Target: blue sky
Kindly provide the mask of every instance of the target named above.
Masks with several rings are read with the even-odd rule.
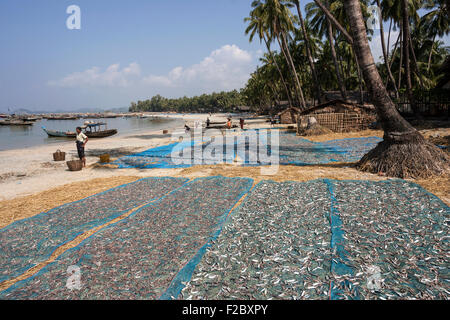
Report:
[[[244,33],[245,26],[243,20],[249,13],[251,0],[71,0],[1,0],[0,5],[0,111],[18,108],[27,108],[33,110],[74,110],[87,107],[111,108],[128,106],[131,101],[148,98],[158,93],[169,97],[190,96],[207,92],[241,88],[257,64],[262,48],[257,41],[250,43]],[[67,30],[66,25],[66,8],[73,3],[81,8],[81,30]]]

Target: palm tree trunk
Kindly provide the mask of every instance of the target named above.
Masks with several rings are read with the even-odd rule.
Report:
[[[347,100],[347,95],[345,86],[343,82],[340,70],[340,66],[339,66],[335,47],[334,42],[332,25],[328,18],[327,20],[327,35],[330,45],[332,57],[336,72],[337,80],[338,80],[339,88],[343,100]]]
[[[416,117],[421,118],[420,112],[417,108],[412,90],[411,76],[410,63],[410,59],[409,52],[410,54],[409,42],[410,38],[409,29],[408,2],[408,0],[402,0],[401,4],[402,8],[402,12],[403,18],[402,16],[403,40],[403,46],[404,62],[406,81],[406,87],[408,99],[412,109]]]
[[[390,17],[390,22],[388,34],[387,49],[387,55],[389,58],[390,44],[391,33],[392,27],[392,23],[393,19],[391,18]],[[381,11],[381,8],[380,9]]]
[[[294,65],[284,33],[280,33],[280,37],[281,41],[280,46],[281,47],[293,75],[294,81],[296,88],[296,92],[298,93],[300,106],[301,109],[306,109],[306,103],[304,97],[303,91]]]
[[[362,158],[358,165],[360,169],[376,173],[383,172],[391,176],[404,177],[424,177],[443,172],[449,168],[450,157],[433,145],[427,142],[420,133],[409,124],[398,112],[389,96],[376,67],[370,48],[359,0],[345,0],[344,5],[354,40],[354,49],[375,107],[384,132],[384,141]]]
[[[392,83],[393,84],[396,96],[398,99],[398,91],[396,86],[395,81],[393,76],[389,65],[388,56],[385,43],[384,34],[384,30],[383,21],[382,17],[379,17],[380,27],[380,35],[382,48],[384,61],[388,72],[389,78]],[[377,5],[381,13],[381,9],[380,0],[377,0]]]
[[[409,36],[409,47],[411,51],[412,59],[415,72],[419,80],[419,84],[420,84],[422,91],[424,88],[423,82],[422,80],[422,76],[419,70],[415,53],[415,49],[414,51],[411,35],[410,33]]]
[[[270,48],[270,46],[265,36],[263,36],[263,38],[270,56],[274,62],[275,65],[279,73],[281,81],[285,89],[287,96],[288,101],[290,106],[294,106],[292,104],[292,99],[282,72],[281,71],[277,62]]]
[[[400,58],[399,65],[398,82],[398,88],[401,89],[402,72],[403,64],[404,47],[403,44],[403,29],[402,24],[400,24],[401,30],[402,38],[400,46]]]
[[[400,41],[401,35],[401,30],[395,44],[394,46],[394,49],[392,53],[391,58],[389,62],[389,67],[392,71],[392,66],[395,59],[395,57],[399,41]],[[386,79],[386,85],[389,80],[389,78]],[[397,90],[401,88],[397,87]],[[398,97],[397,98],[398,100]]]
[[[296,0],[295,3],[297,10],[300,22],[301,28],[305,42],[307,56],[311,71],[313,79],[315,89],[316,93],[316,98],[319,104],[322,102],[322,92],[320,84],[317,75],[314,63],[312,56],[310,43],[309,42],[309,38],[307,34],[306,28],[301,11],[300,6],[300,1]]]
[[[433,49],[435,42],[436,34],[434,34],[433,37],[432,43],[430,49],[430,51],[428,59],[427,68],[427,72],[429,72],[431,64],[432,55],[433,51]]]

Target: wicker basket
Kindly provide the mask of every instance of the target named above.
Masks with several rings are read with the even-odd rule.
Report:
[[[100,155],[100,162],[103,163],[109,163],[110,161],[110,155],[108,154],[103,154],[105,155]]]
[[[70,171],[81,171],[82,169],[82,165],[83,165],[81,160],[71,160],[73,161],[68,161],[66,162],[68,167]]]
[[[59,151],[61,150],[57,150],[54,154],[53,152],[53,157],[54,161],[65,161],[65,157],[66,153],[64,152]]]

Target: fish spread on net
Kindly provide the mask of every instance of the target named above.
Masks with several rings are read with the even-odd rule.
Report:
[[[374,182],[354,181],[327,181],[331,195],[318,183],[284,183],[278,184],[265,182],[258,185],[245,202],[233,215],[220,236],[197,267],[191,280],[183,290],[180,299],[408,299],[448,299],[450,295],[448,281],[448,268],[449,262],[448,239],[449,208],[438,199],[417,185],[403,181]],[[337,245],[343,248],[330,249],[330,240],[334,230],[329,225],[330,220],[324,218],[332,206],[343,222],[339,227],[343,238]],[[348,269],[344,269],[333,268],[333,264]],[[316,246],[304,246],[314,242]],[[316,226],[310,223],[320,221]]]
[[[150,191],[138,184],[113,195],[97,195],[93,203],[85,203],[91,219],[127,207],[126,198],[135,206],[140,198],[158,190],[174,191],[161,199],[135,212],[129,217],[98,232],[75,248],[67,251],[35,276],[19,283],[0,294],[0,299],[157,299],[167,292],[179,275],[207,243],[211,243],[205,255],[201,254],[181,281],[184,288],[179,296],[177,290],[171,291],[180,299],[446,299],[450,297],[448,264],[450,256],[448,246],[450,208],[416,184],[400,180],[390,180],[381,182],[321,180],[306,182],[280,182],[264,181],[255,186],[238,208],[233,211],[224,225],[225,218],[232,207],[252,185],[252,179],[211,177],[197,179],[186,184],[184,180],[161,180],[162,187],[153,179],[146,182],[154,191]],[[76,214],[69,210],[71,204],[56,209],[52,220],[41,216],[12,225],[23,229],[31,221],[38,235],[29,236],[38,244],[34,244],[24,237],[12,243],[2,233],[5,245],[18,247],[31,257],[36,248],[50,246],[44,236],[60,241],[64,229],[54,229],[56,221],[63,224],[63,228],[77,228],[84,223],[82,219],[76,224]],[[68,266],[80,266],[82,290],[71,290],[66,287]],[[6,253],[17,266],[21,258],[12,251]],[[74,224],[64,224],[65,214]],[[211,236],[223,227],[218,239]],[[1,266],[3,272],[9,266],[3,262]],[[24,250],[27,243],[33,250]]]
[[[248,191],[252,184],[252,180],[243,178],[233,178],[214,177],[196,179],[157,201],[143,208],[127,218],[100,231],[74,248],[64,253],[56,262],[49,265],[36,276],[14,286],[0,295],[4,299],[157,299],[167,288],[176,274],[207,241],[219,226],[221,217],[228,212],[244,192]],[[81,273],[81,290],[71,290],[66,286],[68,266],[79,266]]]
[[[264,181],[257,185],[248,196],[243,204],[234,212],[217,240],[197,267],[192,279],[182,292],[181,299],[306,299],[323,298],[328,289],[327,276],[330,265],[330,226],[327,220],[327,214],[330,204],[326,185],[319,181],[308,183],[295,183],[291,182],[279,183]]]
[[[144,169],[161,168],[185,168],[194,165],[232,163],[238,154],[242,161],[242,165],[269,165],[271,160],[266,160],[267,156],[262,156],[257,152],[250,161],[249,153],[255,152],[262,147],[266,148],[265,152],[270,155],[274,142],[271,131],[267,131],[267,136],[261,135],[259,131],[243,131],[236,135],[217,140],[208,136],[204,141],[193,140],[179,143],[174,143],[164,146],[153,148],[143,152],[123,157],[112,163],[122,168],[140,168]],[[283,165],[306,165],[325,164],[335,162],[352,162],[360,160],[365,154],[383,140],[377,137],[343,139],[324,142],[313,142],[297,136],[292,133],[279,132],[279,163]],[[201,150],[201,157],[195,156],[196,148]],[[239,151],[243,148],[245,154]],[[243,140],[244,134],[247,138]]]
[[[16,276],[40,262],[45,261],[56,248],[73,239],[77,236],[97,226],[108,222],[140,205],[160,197],[185,183],[188,179],[182,178],[148,178],[118,187],[73,203],[69,203],[28,219],[18,221],[0,231],[0,241],[1,245],[0,256],[0,282]]]

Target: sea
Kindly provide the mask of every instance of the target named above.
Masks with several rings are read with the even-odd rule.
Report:
[[[115,136],[126,135],[148,131],[170,129],[183,128],[184,122],[180,114],[180,118],[169,118],[161,117],[156,119],[152,118],[140,118],[134,117],[124,118],[90,119],[68,120],[49,120],[43,119],[35,122],[33,126],[0,126],[0,151],[15,149],[19,149],[47,144],[57,143],[66,140],[71,141],[67,138],[50,138],[41,127],[51,130],[66,131],[75,131],[76,127],[83,125],[85,121],[90,121],[107,123],[107,129],[117,129],[119,133]]]

